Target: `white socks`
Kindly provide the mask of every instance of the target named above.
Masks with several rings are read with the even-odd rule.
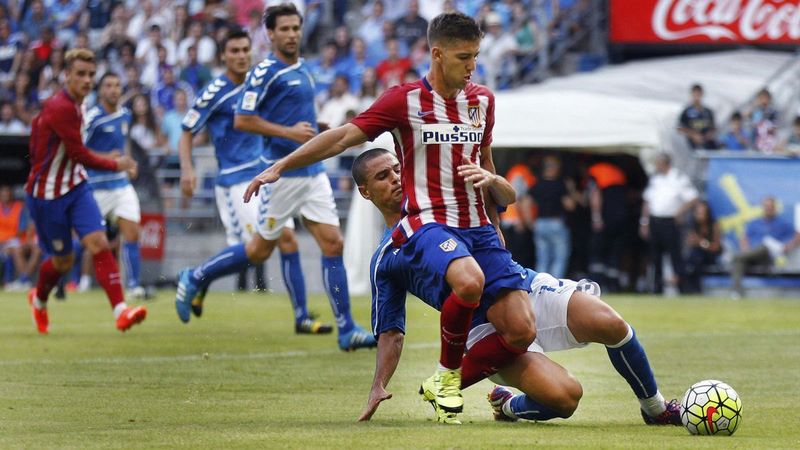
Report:
[[[644,410],[647,415],[651,417],[656,417],[662,413],[666,410],[665,404],[665,400],[660,391],[657,391],[655,395],[651,397],[644,399],[639,399],[642,410]]]
[[[113,309],[114,318],[117,320],[124,310],[128,308],[128,307],[125,302],[120,302],[120,303],[116,305]]]

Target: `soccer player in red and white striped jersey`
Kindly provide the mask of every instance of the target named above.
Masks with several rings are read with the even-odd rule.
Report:
[[[452,291],[441,309],[442,350],[437,372],[423,383],[419,393],[439,411],[454,413],[462,411],[463,401],[460,392],[460,368],[467,333],[475,311],[476,318],[487,315],[502,323],[503,331],[481,357],[487,373],[520,355],[535,338],[534,316],[527,299],[530,283],[522,267],[513,262],[487,218],[483,201],[489,194],[497,204],[504,206],[515,201],[515,191],[505,179],[495,174],[491,154],[492,130],[494,123],[494,97],[488,89],[471,82],[482,34],[475,20],[458,12],[438,16],[429,24],[428,39],[431,50],[431,70],[425,78],[389,89],[366,111],[347,124],[319,135],[276,163],[253,180],[245,195],[246,202],[261,185],[276,181],[282,172],[330,157],[388,131],[394,136],[396,155],[401,164],[401,181],[404,195],[402,219],[393,232],[393,241],[414,266],[413,270],[430,277],[431,282],[445,281]],[[489,309],[478,307],[482,295],[491,300]]]
[[[38,283],[29,295],[32,313],[39,332],[44,334],[48,332],[47,298],[60,277],[70,269],[74,261],[72,249],[72,230],[77,233],[83,246],[92,254],[98,281],[106,292],[114,312],[117,328],[123,332],[146,317],[146,309],[142,307],[131,308],[125,305],[118,266],[106,237],[102,218],[87,181],[87,175],[84,166],[110,171],[134,171],[137,164],[128,156],[106,158],[92,153],[82,144],[80,104],[92,88],[96,65],[93,52],[85,49],[74,49],[65,54],[65,88],[45,101],[41,113],[33,119],[30,141],[31,170],[26,187],[28,208],[35,223],[40,244],[50,256],[40,266]]]

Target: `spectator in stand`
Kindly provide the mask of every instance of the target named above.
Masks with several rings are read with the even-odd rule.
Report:
[[[64,49],[60,47],[54,48],[46,65],[41,69],[37,85],[40,92],[45,91],[47,88],[49,83],[54,80],[59,83],[64,82]],[[42,100],[46,99],[49,95],[45,96],[40,96]]]
[[[28,127],[20,120],[16,116],[13,105],[8,102],[3,102],[0,106],[0,135],[15,134],[24,134],[30,131]]]
[[[334,63],[337,64],[347,58],[350,52],[351,42],[352,38],[351,38],[349,30],[345,25],[336,27],[334,31],[334,36],[333,40],[337,49]]]
[[[736,110],[731,116],[729,123],[729,129],[721,138],[721,144],[723,149],[728,150],[735,150],[740,151],[749,149],[752,141],[747,129],[743,125],[743,119],[741,113]]]
[[[150,103],[149,96],[139,93],[132,97],[132,111],[133,117],[130,132],[130,136],[132,147],[132,151],[136,151],[133,147],[138,147],[144,155],[158,157],[164,155],[164,148],[166,140],[156,122],[156,118]],[[140,178],[144,171],[140,159],[135,157],[140,164],[139,171]]]
[[[188,93],[178,87],[174,92],[173,97],[173,107],[166,111],[163,118],[161,128],[164,136],[168,145],[170,155],[177,157],[178,151],[178,145],[182,131],[181,123],[189,108]],[[179,169],[179,160],[175,159],[178,164]]]
[[[410,59],[400,57],[399,41],[394,38],[387,40],[387,44],[388,57],[377,65],[376,70],[377,77],[383,88],[387,89],[393,86],[399,85],[402,81],[407,71],[413,67]]]
[[[779,147],[780,152],[792,156],[800,156],[800,116],[796,116],[793,122],[792,128],[790,133],[787,137],[783,139]]]
[[[485,25],[486,33],[481,43],[481,56],[482,62],[486,70],[486,82],[488,87],[493,90],[506,87],[510,77],[514,70],[516,64],[513,58],[509,58],[517,49],[517,41],[513,34],[503,29],[501,18],[497,13],[491,12],[485,18]]]
[[[154,24],[149,27],[148,38],[140,40],[137,46],[135,54],[137,60],[142,67],[140,81],[147,86],[153,86],[158,82],[160,66],[164,63],[170,65],[174,65],[176,61],[176,50],[175,43],[167,39],[162,39],[161,26]],[[161,46],[166,52],[166,58],[162,60],[159,56],[159,49]]]
[[[83,0],[55,0],[50,5],[48,9],[51,16],[54,20],[54,26],[57,31],[57,39],[66,45],[70,46],[76,37],[79,28],[81,15],[83,11]]]
[[[653,270],[653,293],[660,294],[664,292],[662,257],[665,252],[669,254],[673,271],[676,277],[675,284],[680,290],[683,276],[683,263],[681,253],[681,235],[679,226],[685,213],[698,201],[698,191],[692,184],[688,176],[672,166],[671,157],[664,152],[656,157],[655,165],[656,171],[650,178],[643,194],[643,202],[640,223],[640,233],[642,238],[649,241],[651,266]]]
[[[265,4],[263,0],[231,0],[231,6],[234,12],[234,19],[237,25],[241,27],[246,27],[250,21],[251,17],[254,13],[260,17],[263,13],[265,9]]]
[[[529,152],[524,160],[513,165],[507,172],[505,177],[514,187],[516,194],[516,201],[508,206],[505,211],[500,214],[501,229],[506,242],[506,246],[512,254],[512,258],[524,267],[535,267],[534,242],[531,227],[537,215],[536,207],[527,194],[537,181],[532,169],[536,161],[533,153]]]
[[[176,80],[173,68],[168,66],[163,71],[163,79],[154,88],[151,94],[151,104],[155,110],[158,117],[169,111],[175,109],[175,105],[174,98],[178,90],[181,90],[192,99],[194,94],[191,85],[181,80]]]
[[[39,39],[34,40],[30,43],[29,48],[35,56],[34,67],[36,69],[47,63],[54,48],[62,46],[56,39],[53,28],[49,27],[45,27],[42,31]]]
[[[153,4],[152,0],[141,0],[138,5],[139,7],[136,14],[132,16],[128,22],[127,33],[130,38],[137,42],[145,39],[145,29],[149,33],[153,25],[159,25],[159,32],[164,22],[163,17],[158,14]]]
[[[691,104],[684,109],[680,116],[678,128],[679,132],[687,136],[688,142],[692,149],[716,149],[718,145],[716,141],[716,131],[714,115],[711,109],[703,105],[702,100],[704,92],[702,86],[698,84],[694,84],[691,88],[691,94],[692,100]]]
[[[375,70],[369,66],[364,72],[361,79],[361,84],[359,94],[359,106],[356,111],[360,112],[366,110],[380,95],[382,93],[377,78]]]
[[[423,37],[427,38],[428,21],[419,15],[419,4],[418,0],[409,0],[405,15],[395,21],[395,37],[404,43],[407,48],[411,48],[418,39]]]
[[[190,85],[194,92],[198,92],[210,82],[212,78],[210,70],[204,65],[199,62],[197,58],[197,49],[194,45],[189,47],[187,52],[188,56],[188,60],[185,65],[180,74],[180,80]]]
[[[615,165],[609,162],[602,161],[591,165],[588,169],[589,182],[588,187],[591,216],[592,234],[590,242],[589,269],[592,279],[602,285],[604,291],[615,292],[620,291],[620,266],[623,253],[629,240],[629,235],[626,224],[629,215],[627,193],[627,179],[623,171]]]
[[[385,22],[384,9],[384,4],[382,0],[376,0],[373,3],[369,14],[362,22],[356,34],[364,40],[368,47],[377,46],[382,46],[384,38],[383,31],[383,23]]]
[[[413,68],[419,74],[424,74],[428,72],[430,68],[430,49],[429,49],[426,37],[421,37],[414,43],[409,52],[409,59],[411,60]]]
[[[543,168],[541,176],[535,184],[527,193],[537,208],[538,214],[533,223],[534,236],[536,252],[536,267],[538,271],[548,273],[559,279],[565,277],[571,249],[571,243],[570,232],[566,224],[566,213],[575,209],[578,197],[574,184],[571,180],[565,180],[561,172],[561,162],[556,156],[547,156],[543,162]]]
[[[123,96],[120,102],[126,105],[132,110],[132,103],[131,99],[138,94],[141,94],[149,97],[150,93],[149,89],[141,83],[138,69],[136,65],[130,65],[125,68],[125,74],[124,79],[126,80],[123,89]]]
[[[180,64],[186,64],[188,60],[188,49],[194,45],[197,50],[197,61],[203,65],[211,64],[215,61],[217,50],[217,46],[213,39],[204,33],[202,21],[193,21],[189,26],[189,31],[187,36],[180,43],[178,47],[177,54],[178,60]]]
[[[337,47],[335,41],[328,41],[323,48],[320,57],[312,59],[308,63],[308,69],[314,79],[315,93],[319,103],[323,103],[327,96],[328,92],[334,81],[337,74],[337,67],[335,62],[337,51]]]
[[[10,22],[6,19],[0,19],[0,91],[9,91],[13,85],[15,77],[18,71],[22,61],[22,46],[16,37],[11,37],[11,27]],[[8,93],[3,94],[4,99]]]
[[[249,21],[245,29],[251,38],[252,44],[251,48],[252,48],[251,54],[253,59],[252,63],[256,63],[261,61],[264,55],[268,54],[271,48],[271,44],[268,38],[262,22],[262,18],[263,8],[258,11],[251,11],[249,18]]]
[[[39,103],[38,92],[36,85],[32,81],[28,71],[20,71],[15,80],[14,85],[14,96],[15,100],[23,100],[26,108]]]
[[[31,277],[39,260],[40,252],[37,245],[31,245],[32,241],[31,236],[36,234],[33,230],[33,224],[29,222],[24,202],[15,199],[12,187],[8,185],[0,185],[0,263],[9,257],[12,262],[16,279],[4,287],[8,291],[27,291],[31,286]],[[0,276],[5,270],[4,263],[0,267]],[[6,277],[0,277],[1,282]]]
[[[763,216],[747,224],[745,236],[740,239],[740,251],[733,259],[731,276],[733,290],[732,295],[734,299],[741,299],[745,294],[742,283],[743,276],[747,268],[754,265],[780,265],[785,259],[785,255],[800,245],[800,235],[791,224],[778,216],[775,197],[769,196],[762,201]]]
[[[189,34],[190,23],[193,23],[189,17],[188,8],[186,4],[178,4],[174,6],[174,12],[170,22],[165,23],[164,28],[167,33],[166,37],[177,44],[182,42]],[[185,48],[182,54],[179,48],[178,53],[178,59],[182,65],[186,57]]]
[[[52,30],[55,24],[50,12],[46,8],[42,0],[32,0],[30,6],[21,22],[20,31],[22,31],[29,42],[38,36],[42,36],[44,29],[48,28]]]
[[[721,233],[719,224],[712,216],[708,203],[704,201],[698,201],[693,208],[691,228],[687,235],[686,243],[688,254],[684,270],[684,292],[694,294],[702,292],[701,283],[701,276],[705,267],[715,264],[721,252]]]
[[[317,118],[318,122],[327,124],[328,128],[335,128],[346,123],[346,116],[348,111],[359,109],[359,99],[350,93],[349,84],[349,77],[341,73],[335,77],[334,83],[330,87],[328,98],[323,105]]]
[[[343,73],[347,75],[350,86],[350,90],[353,94],[359,92],[361,85],[361,81],[364,71],[368,68],[374,65],[367,60],[365,41],[359,37],[352,39],[351,47],[351,51],[348,57],[336,66],[337,73]]]
[[[112,23],[112,18],[114,14],[120,14],[116,11],[124,12],[124,5],[121,3],[99,0],[86,0],[86,7],[88,14],[88,32],[89,42],[93,50],[96,51],[100,49],[103,34],[106,27]]]
[[[768,89],[764,88],[757,93],[755,104],[749,115],[749,123],[748,127],[752,135],[753,143],[753,147],[757,150],[764,153],[772,153],[778,144],[777,129],[779,125],[779,114],[772,104],[772,96]]]

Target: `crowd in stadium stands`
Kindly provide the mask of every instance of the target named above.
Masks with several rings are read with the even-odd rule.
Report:
[[[732,113],[725,131],[718,134],[713,111],[702,103],[703,87],[698,84],[691,86],[691,102],[680,115],[678,127],[679,131],[686,136],[689,146],[694,149],[711,150],[753,151],[765,154],[780,154],[794,156],[800,156],[800,116],[794,117],[790,124],[786,123],[772,104],[772,94],[765,88],[759,91],[753,103],[744,111],[736,111]]]

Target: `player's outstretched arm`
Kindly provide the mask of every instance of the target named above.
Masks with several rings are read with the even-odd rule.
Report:
[[[178,149],[180,164],[180,186],[182,194],[187,198],[191,198],[196,187],[197,182],[192,160],[193,144],[193,134],[189,131],[184,130],[179,138]]]
[[[369,397],[367,404],[359,418],[358,421],[369,421],[379,407],[380,403],[391,398],[392,394],[387,392],[385,388],[388,384],[396,369],[400,359],[404,340],[404,334],[398,330],[394,329],[383,333],[379,336],[376,357],[376,367],[375,374]]]
[[[71,107],[57,107],[43,112],[43,120],[47,122],[62,141],[67,155],[72,159],[90,168],[111,171],[124,171],[136,166],[135,162],[127,156],[113,159],[100,156],[94,154],[84,146],[80,133],[81,121],[76,109]]]
[[[339,154],[349,148],[366,142],[367,136],[360,128],[351,124],[346,124],[339,127],[321,133],[285,157],[277,161],[271,166],[253,179],[244,194],[244,201],[248,203],[252,195],[256,195],[261,185],[273,183],[279,179],[281,174],[285,171],[307,166],[314,163]]]

